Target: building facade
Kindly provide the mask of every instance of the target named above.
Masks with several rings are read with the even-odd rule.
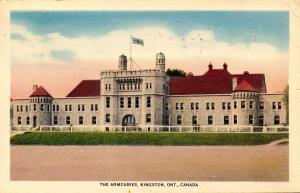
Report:
[[[225,62],[221,69],[214,69],[212,64],[208,64],[208,70],[203,75],[195,76],[190,73],[185,77],[168,77],[165,71],[166,60],[163,53],[157,53],[155,69],[139,70],[128,70],[127,65],[128,59],[124,54],[119,57],[118,70],[108,70],[100,72],[100,80],[82,80],[65,98],[54,98],[41,86],[34,86],[32,94],[26,99],[14,99],[11,103],[11,127],[25,126],[34,130],[42,126],[84,126],[85,128],[98,126],[102,131],[117,131],[128,128],[140,131],[152,131],[158,126],[178,127],[237,126],[264,126],[287,125],[287,114],[285,105],[283,101],[283,94],[267,94],[264,74],[252,74],[246,71],[241,74],[231,74],[228,70],[228,66]]]

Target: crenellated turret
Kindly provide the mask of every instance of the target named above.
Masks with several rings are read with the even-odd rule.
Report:
[[[166,71],[165,70],[165,55],[161,52],[160,52],[156,54],[156,70]]]
[[[118,69],[121,71],[126,71],[127,69],[127,57],[123,54],[119,56],[119,62]]]

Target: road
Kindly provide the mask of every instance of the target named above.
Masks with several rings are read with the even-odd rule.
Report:
[[[63,180],[68,181],[76,181],[127,180],[132,181],[136,180],[157,181],[172,180],[221,181],[288,181],[288,145],[262,145],[258,146],[11,146],[11,180],[28,180],[59,181]]]

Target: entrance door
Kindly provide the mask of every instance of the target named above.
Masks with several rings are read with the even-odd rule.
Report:
[[[127,115],[123,118],[122,125],[123,126],[135,126],[136,125],[136,121],[134,116],[132,115]]]
[[[37,117],[35,116],[33,116],[33,126],[35,129],[36,125]]]

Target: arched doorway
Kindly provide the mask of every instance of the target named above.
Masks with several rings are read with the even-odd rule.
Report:
[[[129,114],[125,116],[122,121],[122,126],[135,126],[136,125],[136,121],[134,116]]]

